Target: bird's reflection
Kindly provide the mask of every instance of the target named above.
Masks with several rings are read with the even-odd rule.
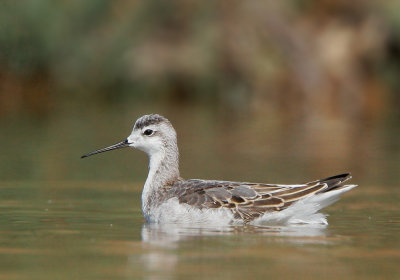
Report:
[[[179,242],[192,239],[193,238],[219,236],[230,236],[235,235],[243,237],[244,242],[249,237],[256,235],[271,237],[276,241],[280,240],[279,237],[285,237],[285,241],[290,242],[301,243],[302,239],[306,243],[318,243],[325,242],[323,238],[327,235],[326,225],[295,225],[273,226],[222,226],[218,227],[201,224],[181,225],[183,224],[163,224],[145,223],[142,228],[142,241],[148,244],[161,247],[170,248],[174,248],[179,247]]]
[[[256,237],[267,242],[281,243],[286,242],[294,244],[323,244],[330,243],[329,238],[325,238],[327,235],[326,225],[311,225],[271,226],[224,226],[219,227],[203,225],[157,224],[144,224],[141,231],[142,239],[142,243],[146,252],[141,257],[141,262],[144,267],[149,273],[148,279],[157,279],[161,274],[164,279],[174,279],[177,268],[182,261],[182,255],[179,250],[182,244],[186,244],[192,242],[195,244],[203,244],[198,239],[210,239],[210,240],[222,238],[224,244],[232,242],[231,246],[248,246],[252,241]],[[239,237],[232,239],[224,239],[231,236]]]

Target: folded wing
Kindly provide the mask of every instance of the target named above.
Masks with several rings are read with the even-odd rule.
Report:
[[[239,182],[200,180],[196,179],[176,182],[167,192],[167,197],[178,197],[180,204],[187,204],[198,209],[221,208],[221,207],[230,209],[236,219],[241,219],[248,222],[263,215],[264,213],[274,211],[280,211],[288,207],[294,203],[302,199],[316,194],[328,192],[343,187],[342,183],[351,178],[350,174],[346,173],[307,183],[298,185],[282,185],[255,183]]]

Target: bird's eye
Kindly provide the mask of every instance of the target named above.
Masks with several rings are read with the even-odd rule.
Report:
[[[154,132],[154,131],[150,129],[147,129],[142,133],[147,136],[151,136]]]

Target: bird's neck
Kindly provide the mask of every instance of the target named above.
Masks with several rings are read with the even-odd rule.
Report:
[[[151,207],[155,202],[157,198],[158,191],[164,186],[171,185],[177,181],[180,177],[179,170],[179,154],[178,149],[176,143],[173,143],[156,152],[149,155],[149,171],[148,176],[145,183],[142,194],[142,209],[145,215],[148,215]]]

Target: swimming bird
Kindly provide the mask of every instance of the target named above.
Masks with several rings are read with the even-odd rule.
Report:
[[[128,147],[135,148],[147,153],[149,157],[149,172],[142,193],[142,211],[147,222],[164,223],[182,223],[186,224],[201,223],[221,225],[238,224],[263,224],[280,223],[289,224],[296,223],[327,224],[326,217],[319,210],[335,202],[341,194],[350,190],[357,185],[344,185],[343,183],[351,178],[350,172],[302,184],[291,185],[256,183],[193,179],[185,180],[180,177],[179,166],[179,155],[176,132],[169,120],[159,114],[151,114],[140,117],[135,123],[131,134],[123,141],[108,147],[85,154],[82,158],[117,149]]]

